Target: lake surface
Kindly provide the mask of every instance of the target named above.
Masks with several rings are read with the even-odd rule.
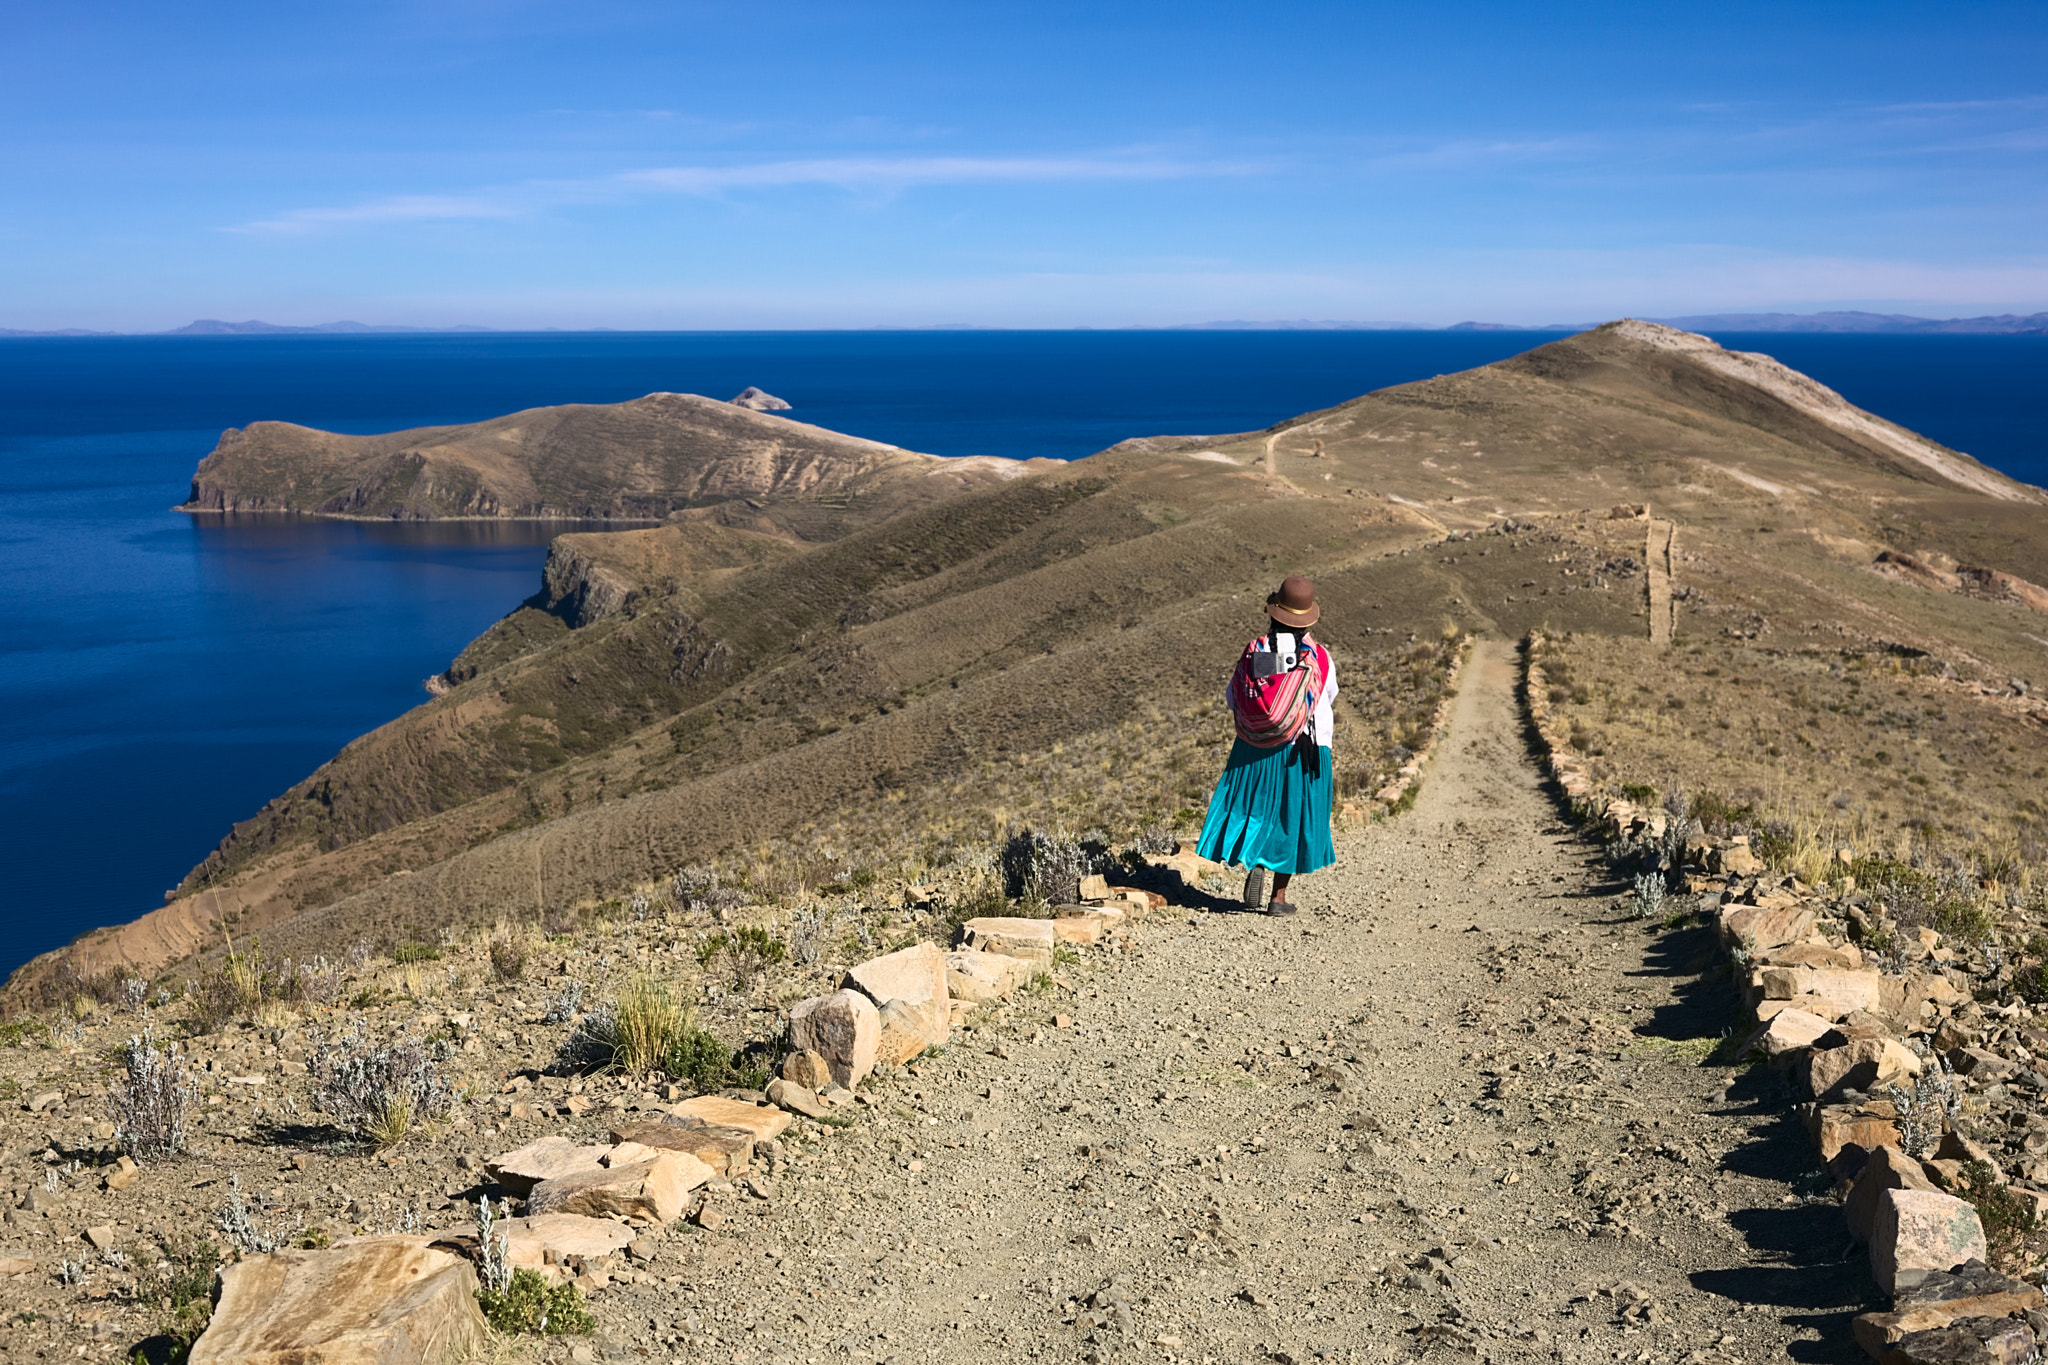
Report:
[[[1244,432],[1384,386],[1491,362],[1556,337],[1532,333],[886,332],[0,340],[0,541],[13,585],[0,601],[0,849],[10,873],[0,899],[0,972],[89,929],[148,911],[225,833],[355,737],[426,699],[420,682],[535,589],[547,541],[568,525],[469,523],[408,526],[271,518],[190,517],[170,511],[223,428],[269,418],[356,433],[465,421],[561,402],[615,402],[662,389],[729,397],[751,383],[792,401],[801,420],[935,454],[1077,458],[1133,435]],[[2048,389],[2048,338],[1770,336],[1717,338],[1728,345],[1771,352],[1871,409],[2032,482],[2048,482],[2048,431],[2035,397]]]

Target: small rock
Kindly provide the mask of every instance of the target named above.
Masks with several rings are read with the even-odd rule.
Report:
[[[626,1251],[629,1257],[637,1261],[644,1262],[653,1260],[658,1253],[658,1245],[652,1238],[641,1237],[628,1244]]]
[[[767,1093],[771,1102],[784,1109],[813,1118],[823,1118],[829,1114],[829,1108],[809,1089],[786,1079],[779,1078],[770,1082]]]
[[[132,1157],[124,1154],[108,1172],[104,1179],[104,1187],[111,1191],[119,1191],[125,1189],[135,1181],[139,1174],[139,1167]]]
[[[996,953],[1026,961],[1039,973],[1051,973],[1057,937],[1051,921],[1010,917],[983,917],[966,921],[960,929],[961,945],[972,950]]]
[[[105,1251],[113,1248],[116,1238],[115,1229],[110,1225],[96,1225],[86,1229],[83,1234],[85,1240],[98,1250]]]
[[[19,1247],[0,1247],[0,1277],[9,1277],[31,1273],[38,1267],[36,1261],[27,1249]]]
[[[831,1074],[825,1059],[816,1052],[806,1049],[799,1049],[789,1054],[782,1067],[782,1078],[813,1092],[831,1080]]]
[[[1072,1026],[1073,1020],[1071,1016],[1064,1014],[1055,1014],[1052,1021],[1055,1028],[1068,1028]]]
[[[1950,1067],[1959,1074],[1981,1081],[1992,1081],[2010,1078],[2020,1070],[2018,1065],[1994,1053],[1973,1047],[1960,1047],[1951,1050],[1946,1056]]]
[[[698,1208],[690,1220],[707,1231],[716,1231],[724,1225],[725,1215],[714,1205],[707,1202]]]

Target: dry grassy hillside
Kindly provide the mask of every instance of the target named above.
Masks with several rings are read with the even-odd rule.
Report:
[[[354,437],[271,421],[228,431],[195,472],[186,511],[290,512],[399,519],[458,517],[659,520],[680,509],[734,501],[775,499],[788,504],[786,514],[751,508],[757,527],[825,539],[844,525],[912,507],[1014,476],[1026,466],[1002,460],[947,461],[689,394],[656,393],[624,404],[542,407],[475,424]]]
[[[80,970],[160,968],[214,942],[224,921],[298,954],[513,914],[556,919],[688,866],[716,862],[771,879],[821,859],[907,876],[1015,823],[1108,828],[1119,836],[1200,806],[1223,739],[1215,693],[1274,580],[1290,571],[1317,577],[1349,700],[1343,769],[1356,789],[1392,768],[1440,684],[1446,628],[1512,637],[1538,627],[1586,642],[1563,658],[1602,677],[1585,722],[1613,755],[1656,732],[1684,751],[1642,760],[1658,770],[1778,761],[1731,741],[1718,695],[1669,706],[1673,669],[1701,672],[1731,648],[1940,660],[1968,687],[2028,675],[2048,630],[2027,589],[2048,576],[2040,493],[1847,405],[1803,376],[1668,329],[1624,322],[1495,365],[1380,392],[1246,436],[1129,441],[1096,457],[859,523],[828,544],[800,544],[773,497],[695,510],[649,530],[562,538],[541,597],[479,638],[441,679],[445,694],[360,740],[232,833],[164,909],[73,946]],[[1649,650],[1646,505],[1679,526],[1672,562],[1679,653]],[[2039,764],[2040,726],[2019,718],[2009,742],[2014,778]],[[1800,715],[1804,704],[1773,674],[1752,695]],[[1846,736],[1814,741],[1820,767],[1857,757]],[[51,979],[55,958],[24,968],[18,988]]]

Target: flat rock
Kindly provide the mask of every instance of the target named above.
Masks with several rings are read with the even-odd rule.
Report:
[[[859,991],[844,989],[827,996],[809,998],[796,1004],[790,1012],[790,1035],[793,1046],[816,1052],[825,1059],[834,1081],[851,1088],[873,1070],[879,1038],[879,1014],[873,1002]]]
[[[652,1158],[543,1181],[532,1190],[528,1204],[530,1215],[563,1214],[619,1218],[665,1224],[681,1216],[689,1193],[715,1174],[710,1165],[687,1153],[663,1150]]]
[[[0,1247],[0,1276],[12,1276],[30,1273],[36,1269],[38,1263],[27,1249],[19,1247]]]
[[[735,1173],[747,1167],[756,1139],[752,1128],[708,1124],[698,1117],[665,1114],[614,1129],[611,1135],[616,1144],[635,1143],[654,1149],[679,1152],[693,1156],[721,1175]]]
[[[567,1137],[549,1136],[487,1161],[485,1168],[506,1191],[523,1198],[543,1181],[598,1168],[608,1148],[601,1146],[579,1144]]]
[[[1891,1188],[1879,1195],[1870,1241],[1871,1270],[1881,1289],[1893,1295],[1924,1282],[1930,1274],[1951,1271],[1971,1260],[1985,1261],[1988,1255],[1984,1232],[1975,1209],[1961,1198],[1930,1191]]]
[[[380,1236],[321,1251],[282,1251],[248,1258],[221,1269],[219,1297],[209,1325],[188,1356],[190,1365],[435,1365],[460,1359],[484,1345],[489,1333],[475,1299],[476,1280],[467,1259],[428,1247],[418,1238]]]
[[[1877,1214],[1877,1205],[1885,1191],[1895,1189],[1934,1191],[1936,1187],[1923,1170],[1920,1162],[1892,1146],[1881,1146],[1872,1151],[1852,1184],[1844,1207],[1845,1219],[1852,1236],[1859,1242],[1867,1242],[1871,1237]]]
[[[670,1114],[680,1118],[692,1118],[712,1127],[744,1130],[749,1133],[751,1141],[766,1141],[779,1137],[792,1123],[789,1114],[771,1105],[760,1105],[721,1096],[706,1095],[682,1102],[671,1108]]]
[[[848,970],[843,985],[861,991],[879,1008],[893,998],[913,1003],[946,999],[948,995],[945,954],[936,944],[927,941],[859,964]]]
[[[1907,1333],[1878,1357],[1882,1365],[2022,1365],[2035,1358],[2035,1340],[2029,1326],[2020,1320],[1981,1318],[1961,1318],[1944,1327]]]
[[[1892,1311],[1860,1314],[1851,1326],[1858,1342],[1870,1355],[1880,1359],[1907,1334],[1949,1326],[1962,1318],[2002,1319],[2044,1307],[2043,1293],[2037,1286],[1993,1272],[1981,1261],[1971,1261],[1953,1272],[1930,1274],[1923,1282],[1899,1294]]]
[[[1776,1013],[1746,1040],[1738,1054],[1742,1056],[1757,1054],[1769,1059],[1777,1059],[1811,1046],[1832,1028],[1829,1021],[1800,1009],[1786,1008]]]
[[[1021,959],[1031,964],[1038,972],[1051,973],[1057,936],[1052,921],[1011,917],[983,917],[967,921],[960,929],[961,946],[974,950],[1001,954]]]

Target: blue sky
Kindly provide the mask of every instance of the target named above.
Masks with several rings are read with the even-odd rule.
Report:
[[[286,3],[12,0],[0,17],[0,326],[150,329],[206,317],[565,327],[1122,326],[1235,318],[1559,322],[1725,310],[1861,307],[1939,315],[2048,308],[2048,4],[1209,4],[910,4]]]

